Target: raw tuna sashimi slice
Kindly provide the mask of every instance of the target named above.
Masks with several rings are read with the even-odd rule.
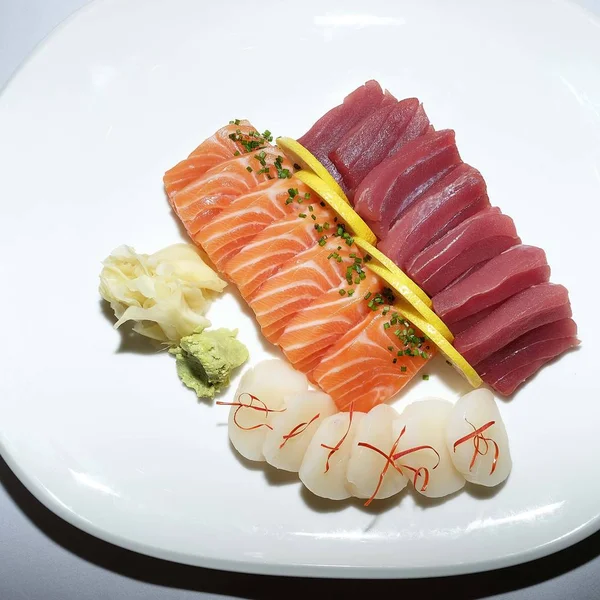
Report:
[[[352,290],[350,297],[346,292],[341,296],[338,288],[331,289],[315,299],[312,303],[297,314],[288,324],[278,342],[284,353],[296,369],[300,370],[312,378],[312,372],[328,349],[351,328],[366,317],[371,310],[364,296],[368,294],[374,295],[382,290],[382,285],[376,276],[367,269],[365,271],[366,278],[358,284],[343,288]]]
[[[543,249],[525,245],[516,245],[491,259],[470,276],[451,286],[433,297],[433,307],[436,313],[448,324],[464,319],[501,302],[521,291],[531,286],[547,282],[551,273]]]
[[[256,149],[272,145],[246,120],[242,120],[237,123],[231,123],[220,129],[214,134],[203,142],[185,159],[167,171],[163,178],[165,189],[169,198],[193,181],[200,177],[211,168],[236,156],[236,152],[242,154],[248,152],[250,148]]]
[[[511,247],[522,242],[517,234],[513,220],[500,212],[499,208],[489,208],[477,213],[464,221],[416,256],[407,267],[407,274],[430,295],[435,295],[476,264],[494,257]]]
[[[456,336],[454,346],[475,369],[479,363],[517,338],[531,330],[553,322],[571,317],[572,313],[567,291],[564,286],[550,283],[543,283],[529,288],[511,297],[478,323]]]
[[[464,319],[457,321],[453,323],[446,323],[451,331],[455,336],[476,324],[498,307],[501,303],[482,310]]]
[[[361,322],[350,330],[330,348],[312,374],[314,379],[322,389],[331,396],[340,410],[348,410],[352,403],[354,410],[367,412],[375,406],[389,400],[406,385],[431,357],[432,348],[426,359],[419,356],[397,356],[397,352],[405,350],[398,338],[393,335],[394,327],[385,328],[384,324],[390,321],[388,316],[384,316],[380,310],[370,314]]]
[[[395,154],[408,142],[417,138],[426,133],[435,131],[434,127],[430,123],[429,119],[424,109],[422,104],[419,104],[414,114],[403,133],[397,138],[393,146],[388,151],[386,158],[388,158]]]
[[[463,163],[451,171],[437,182],[424,194],[396,221],[379,248],[403,270],[416,255],[469,217],[490,206],[484,181],[479,171],[468,165]]]
[[[296,215],[307,210],[307,206],[315,204],[312,199],[319,200],[317,196],[311,194],[309,189],[296,178],[272,180],[261,184],[252,191],[233,200],[231,204],[217,215],[194,236],[194,241],[202,246],[219,271],[224,272],[227,262],[268,226],[272,223],[289,215]],[[297,203],[297,199],[302,199],[302,204]]]
[[[242,296],[249,301],[264,283],[279,270],[282,265],[291,260],[302,252],[316,245],[323,235],[314,225],[333,225],[335,216],[328,207],[323,207],[319,204],[314,206],[315,221],[310,218],[300,218],[298,214],[309,214],[305,213],[292,214],[267,226],[255,237],[241,249],[237,255],[227,262],[224,268],[225,275],[237,285]]]
[[[354,197],[354,205],[356,210],[368,223],[380,239],[385,239],[390,226],[425,192],[437,181],[456,166],[462,162],[455,143],[455,134],[451,129],[428,133],[405,144],[402,150],[382,162],[368,174],[357,188]]]
[[[577,336],[577,324],[571,319],[563,319],[537,328],[525,334],[478,364],[477,369],[482,378],[497,391],[504,395],[510,395],[545,363],[553,359],[569,349],[580,345]]]
[[[317,245],[301,253],[281,266],[279,270],[268,279],[248,302],[255,314],[264,336],[273,343],[277,343],[281,335],[292,318],[322,294],[334,288],[339,290],[346,282],[344,275],[349,253],[347,244],[338,251],[338,238],[334,239],[323,246]],[[330,256],[337,251],[344,259],[341,263]]]
[[[335,107],[322,116],[298,141],[320,160],[323,165],[327,168],[338,183],[343,184],[341,176],[330,159],[329,154],[338,144],[345,134],[366,117],[380,107],[384,103],[390,103],[396,100],[389,94],[385,95],[377,81],[370,80],[346,96],[342,104]]]
[[[420,107],[419,102],[416,98],[409,98],[393,104],[386,104],[372,113],[359,123],[341,139],[340,144],[328,155],[342,176],[345,183],[349,190],[356,188],[368,173],[383,160],[392,154],[393,149],[398,150],[403,144],[425,133],[429,126],[429,120],[420,123],[421,129],[414,127],[407,133],[407,128]]]
[[[222,163],[208,170],[203,176],[186,186],[172,197],[172,204],[192,239],[198,231],[223,209],[230,205],[234,199],[252,190],[258,185],[272,178],[277,178],[277,170],[274,161],[280,161],[282,169],[286,169],[291,173],[293,168],[287,159],[283,158],[278,148],[266,148],[255,153],[245,154]]]

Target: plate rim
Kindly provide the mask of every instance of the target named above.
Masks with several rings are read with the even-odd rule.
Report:
[[[120,536],[85,519],[73,511],[68,510],[46,490],[26,474],[6,445],[0,427],[0,454],[14,474],[30,493],[48,509],[63,520],[92,536],[104,541],[137,553],[159,559],[197,567],[255,575],[275,575],[297,577],[311,577],[331,579],[417,579],[474,574],[501,569],[531,562],[563,550],[580,542],[600,530],[600,517],[595,518],[550,541],[523,551],[477,562],[440,566],[411,567],[405,570],[401,567],[377,567],[361,565],[320,565],[297,562],[280,563],[216,558],[175,552],[137,542],[129,538]]]

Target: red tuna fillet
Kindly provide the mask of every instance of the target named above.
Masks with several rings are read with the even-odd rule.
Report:
[[[567,290],[564,286],[550,283],[543,283],[531,287],[511,297],[478,323],[456,336],[454,346],[470,364],[478,369],[477,365],[495,352],[503,348],[520,336],[542,325],[571,317],[572,313]]]
[[[577,337],[577,324],[571,319],[563,319],[537,328],[518,338],[510,344],[487,358],[476,367],[483,380],[503,395],[510,395],[523,383],[546,363],[571,348],[576,347],[580,343]]]
[[[384,103],[391,103],[396,101],[392,94],[384,93],[379,84],[375,80],[370,80],[346,96],[342,104],[335,107],[322,116],[298,141],[301,144],[317,157],[339,183],[343,184],[341,176],[330,159],[329,154],[338,144],[345,134]]]
[[[518,245],[512,247],[490,260],[469,276],[439,293],[433,297],[433,309],[448,325],[464,319],[501,302],[526,288],[549,281],[550,269],[547,263],[544,251],[536,246]]]
[[[495,206],[479,212],[464,221],[416,256],[407,267],[407,272],[411,278],[431,296],[438,293],[476,264],[494,257],[511,247],[522,242],[517,234],[513,220],[499,211]]]
[[[436,132],[430,132],[406,144],[403,150],[384,160],[366,176],[356,190],[354,197],[354,205],[356,210],[369,224],[381,240],[385,238],[390,227],[414,202],[422,194],[448,172],[462,162],[456,147],[454,130],[443,130]]]
[[[453,334],[455,336],[462,332],[471,327],[480,321],[494,310],[499,307],[500,303],[499,304],[482,310],[464,319],[455,322],[450,324],[446,323]]]
[[[487,194],[485,182],[479,171],[468,165],[463,163],[451,171],[437,182],[398,219],[379,248],[403,270],[418,253],[469,217],[490,206]]]
[[[405,143],[425,133],[429,127],[429,121],[416,98],[409,98],[393,104],[385,104],[358,124],[342,138],[339,144],[329,155],[335,166],[342,176],[345,183],[349,190],[354,190],[369,172],[383,160],[402,147]],[[407,130],[417,115],[417,111],[425,117],[417,119],[414,125]]]

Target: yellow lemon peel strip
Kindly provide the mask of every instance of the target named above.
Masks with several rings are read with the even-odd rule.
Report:
[[[438,348],[440,352],[466,379],[472,387],[476,388],[483,384],[482,380],[473,367],[464,358],[444,337],[438,330],[420,316],[416,310],[403,300],[395,305],[395,309],[432,341]]]
[[[372,245],[361,238],[356,237],[354,240],[356,245],[369,255],[378,263],[383,267],[389,270],[398,280],[403,282],[407,287],[411,289],[418,298],[428,307],[432,307],[432,302],[428,295],[414,282],[389,258]]]
[[[342,189],[323,164],[307,149],[298,142],[292,138],[286,137],[280,137],[276,139],[276,144],[290,161],[294,164],[299,165],[302,169],[310,172],[316,175],[326,183],[330,187],[349,205],[349,201]]]
[[[365,265],[384,281],[404,299],[423,319],[436,329],[436,331],[446,339],[450,344],[454,338],[452,333],[440,318],[429,308],[424,303],[406,284],[403,280],[398,278],[390,271],[378,265],[373,265],[369,262]]]
[[[342,199],[335,191],[316,175],[304,170],[294,173],[296,177],[322,198],[339,216],[351,230],[354,236],[362,238],[372,244],[376,244],[377,240],[375,235],[360,216],[353,210],[351,206]]]

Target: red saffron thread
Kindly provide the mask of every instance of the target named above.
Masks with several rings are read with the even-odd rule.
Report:
[[[469,471],[471,471],[476,461],[478,455],[483,456],[487,455],[489,448],[489,443],[493,444],[495,448],[494,457],[489,475],[492,475],[496,469],[499,457],[499,445],[491,438],[483,436],[483,432],[485,431],[495,424],[495,421],[491,421],[476,429],[475,426],[465,418],[465,421],[472,427],[474,431],[456,441],[453,446],[453,451],[456,452],[456,448],[461,444],[473,439],[474,451],[469,467]],[[481,452],[480,447],[481,443],[485,444],[485,450]]]
[[[396,465],[392,459],[392,457],[403,434],[403,431],[395,441],[388,455],[376,447],[364,442],[359,442],[357,446],[368,448],[375,451],[384,457],[386,460],[383,470],[380,474],[378,483],[374,492],[365,503],[364,506],[368,507],[375,498],[380,489],[386,474],[390,466],[391,466],[398,472],[403,475],[402,469]]]
[[[329,462],[332,457],[340,448],[348,435],[349,434],[353,418],[353,412],[354,402],[352,402],[350,406],[349,415],[349,421],[347,429],[345,433],[335,446],[332,447],[322,443],[320,447],[330,450],[327,458],[324,472],[327,473],[330,467]]]
[[[285,444],[286,444],[288,440],[301,434],[316,420],[320,417],[320,413],[317,413],[310,421],[301,423],[296,426],[287,434],[283,436],[283,442],[280,444],[279,449],[283,448]]]
[[[436,449],[429,445],[419,446],[403,451],[399,453],[395,453],[400,440],[406,431],[406,426],[404,426],[398,437],[392,447],[389,454],[387,454],[378,448],[365,442],[359,442],[357,446],[366,447],[376,452],[386,459],[386,463],[379,477],[379,481],[375,490],[371,497],[366,501],[365,506],[369,506],[376,496],[381,486],[389,468],[391,466],[403,476],[402,468],[406,468],[414,473],[413,484],[415,488],[419,475],[424,471],[424,483],[420,491],[425,492],[430,478],[429,470],[423,466],[416,469],[407,465],[402,464],[400,467],[394,462],[402,457],[414,452],[425,449],[430,449],[437,455],[438,461],[433,469],[439,466],[441,458]]]
[[[241,426],[237,419],[238,414],[241,409],[245,408],[266,413],[265,414],[265,418],[267,418],[269,413],[280,413],[285,411],[287,409],[271,409],[261,400],[257,397],[247,392],[243,392],[238,397],[237,402],[227,402],[217,401],[216,404],[230,406],[237,406],[233,416],[233,420],[235,425],[242,430],[249,431],[265,427],[271,430],[273,429],[268,423],[262,423],[249,427]],[[250,399],[249,403],[245,403],[241,400],[243,396],[249,396]],[[253,402],[259,403],[259,405],[254,405]]]
[[[410,470],[414,473],[413,485],[416,489],[416,484],[419,476],[422,470],[424,473],[424,482],[421,488],[420,492],[425,492],[427,488],[429,482],[430,474],[428,469],[423,466],[416,469],[407,465],[402,466]]]

